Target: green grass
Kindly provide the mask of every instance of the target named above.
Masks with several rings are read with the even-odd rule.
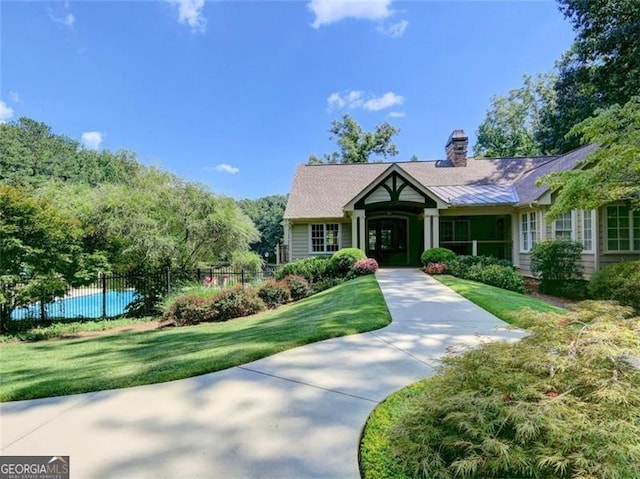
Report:
[[[395,458],[393,445],[389,433],[390,428],[399,420],[407,405],[414,397],[419,396],[429,385],[429,381],[419,381],[388,396],[372,413],[368,419],[363,432],[359,451],[360,471],[363,479],[407,479]]]
[[[92,338],[27,343],[7,344],[0,347],[0,402],[135,386],[185,378],[220,370],[245,363],[295,347],[320,340],[378,329],[390,323],[391,319],[379,288],[374,276],[365,276],[342,284],[306,299],[270,312],[222,323],[201,324],[196,326],[117,334]]]
[[[22,341],[36,341],[57,338],[63,338],[72,336],[78,333],[86,332],[101,331],[117,328],[139,325],[144,322],[156,321],[157,318],[150,317],[146,318],[125,318],[101,320],[88,320],[76,321],[78,320],[60,322],[45,326],[36,326],[26,330],[13,332],[0,335],[0,343]]]
[[[479,283],[447,275],[435,275],[433,277],[472,302],[506,322],[518,327],[519,315],[527,308],[537,312],[548,312],[562,314],[567,310],[543,301],[526,295]]]

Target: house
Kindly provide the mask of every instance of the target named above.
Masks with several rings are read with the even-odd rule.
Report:
[[[405,266],[420,265],[420,254],[426,249],[441,246],[466,255],[490,255],[512,261],[525,275],[530,273],[530,251],[535,242],[556,238],[572,239],[583,243],[582,262],[586,276],[607,265],[629,259],[640,259],[640,211],[633,212],[623,203],[609,205],[594,211],[570,211],[548,224],[544,215],[555,198],[555,192],[536,185],[536,179],[548,173],[573,169],[597,146],[589,145],[564,155],[521,158],[467,158],[468,138],[463,130],[454,130],[446,144],[446,160],[430,161],[353,164],[300,165],[297,169],[284,215],[284,237],[281,257],[285,262],[311,256],[330,255],[341,248],[358,247],[382,265]]]

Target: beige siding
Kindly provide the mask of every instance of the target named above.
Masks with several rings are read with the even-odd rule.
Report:
[[[293,224],[291,228],[291,260],[294,261],[298,259],[314,256],[329,256],[333,253],[311,253],[310,250],[309,224],[306,223],[302,224]],[[341,248],[351,247],[352,243],[351,232],[351,223],[341,223]],[[328,220],[326,221],[319,221],[319,223],[333,223],[337,222]]]
[[[424,198],[413,188],[408,184],[404,188],[400,193],[399,200],[402,201],[413,202],[424,203]]]
[[[530,254],[524,253],[520,253],[519,256],[519,271],[522,275],[527,276],[533,276],[530,270]]]
[[[294,224],[292,227],[292,243],[291,260],[294,261],[298,259],[310,256],[309,251],[309,224]]]
[[[388,190],[383,187],[379,187],[371,193],[365,200],[363,203],[368,204],[380,202],[386,202],[391,200],[390,194],[389,194]]]
[[[341,248],[348,248],[352,247],[352,223],[343,223],[341,226],[341,234],[342,232],[341,241]]]

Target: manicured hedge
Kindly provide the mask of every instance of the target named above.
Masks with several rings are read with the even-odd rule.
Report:
[[[593,298],[598,299],[615,300],[622,304],[633,307],[636,311],[640,312],[640,261],[634,261],[630,262],[624,262],[607,267],[593,274],[589,286],[589,293]]]
[[[335,275],[344,277],[350,272],[358,260],[366,259],[365,253],[361,250],[357,248],[343,248],[331,256],[331,265]]]
[[[452,251],[446,248],[438,248],[431,248],[423,252],[421,256],[421,261],[424,267],[425,266],[430,263],[448,263],[456,258],[456,254]]]

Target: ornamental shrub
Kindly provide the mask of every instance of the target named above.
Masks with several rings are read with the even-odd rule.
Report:
[[[445,357],[441,373],[427,380],[428,387],[420,388],[405,406],[389,432],[394,454],[405,477],[420,478],[516,478],[625,478],[637,477],[640,460],[640,448],[636,447],[640,433],[640,317],[630,318],[630,308],[622,308],[596,302],[584,302],[576,310],[565,315],[527,313],[531,333],[516,343],[492,342],[464,354]]]
[[[363,259],[360,259],[355,262],[352,269],[354,276],[360,276],[372,274],[376,273],[379,267],[379,266],[376,260],[372,258],[367,258]]]
[[[513,267],[509,266],[503,266],[496,264],[483,265],[479,263],[468,268],[462,278],[479,282],[504,289],[521,293],[525,293],[524,281],[523,277],[515,271]]]
[[[425,271],[426,273],[431,275],[444,274],[447,272],[447,266],[445,263],[439,262],[437,263],[428,263],[425,267]]]
[[[273,309],[291,300],[291,295],[289,290],[287,284],[282,281],[269,280],[260,286],[257,293],[259,298],[262,299],[266,306]]]
[[[212,307],[216,312],[214,321],[225,321],[232,319],[251,315],[257,313],[266,309],[266,305],[258,296],[256,291],[252,288],[247,288],[240,286],[223,290],[213,299]]]
[[[331,288],[338,285],[343,283],[345,280],[344,278],[330,277],[331,278],[326,278],[319,281],[315,283],[311,286],[311,294],[315,294]]]
[[[456,258],[456,254],[452,251],[446,248],[432,248],[424,251],[421,256],[421,260],[424,267],[425,266],[430,263],[448,263]]]
[[[541,279],[540,288],[541,292],[551,294],[573,296],[576,288],[582,281],[582,266],[579,262],[584,247],[581,243],[569,240],[549,240],[534,245],[531,251],[531,263],[530,268],[532,273]]]
[[[291,298],[295,301],[305,298],[311,294],[311,288],[308,281],[304,277],[296,275],[289,275],[284,277],[283,281],[287,286],[290,292]]]
[[[589,292],[592,297],[596,299],[604,299],[617,301],[621,304],[630,306],[640,313],[640,261],[633,261],[631,262],[625,262],[613,265],[596,272],[592,276],[589,286]]]
[[[314,283],[333,276],[332,264],[330,258],[318,257],[311,257],[294,261],[281,266],[276,272],[274,276],[275,280],[281,280],[287,276],[291,275],[302,276],[310,283]]]
[[[480,256],[462,255],[457,257],[452,261],[448,262],[447,266],[449,274],[464,278],[466,275],[468,270],[471,266],[478,265],[486,266],[491,265],[498,265],[511,268],[515,270],[515,268],[509,260],[499,259],[492,256]]]
[[[194,295],[188,295],[177,298],[168,306],[163,315],[163,319],[167,321],[171,321],[177,326],[195,325],[201,322],[215,321],[217,316],[217,312],[213,306],[213,298]]]
[[[361,250],[357,248],[344,248],[333,254],[330,261],[332,266],[333,271],[336,276],[345,277],[352,269],[357,260],[367,259],[365,253]]]

